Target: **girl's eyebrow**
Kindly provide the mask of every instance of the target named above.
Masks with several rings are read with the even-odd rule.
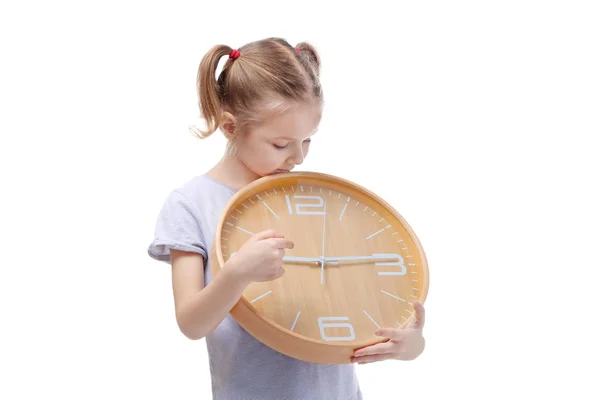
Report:
[[[277,139],[282,139],[292,141],[296,140],[295,138],[291,138],[282,136],[274,138]],[[313,136],[317,131],[310,135]]]

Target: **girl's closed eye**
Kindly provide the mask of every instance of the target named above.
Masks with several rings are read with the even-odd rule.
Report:
[[[273,146],[277,149],[284,149],[288,147],[288,144],[282,145],[274,143],[273,142]],[[307,143],[311,142],[311,138],[304,140],[303,144],[307,144]]]

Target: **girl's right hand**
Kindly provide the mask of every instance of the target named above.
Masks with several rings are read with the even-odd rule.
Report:
[[[294,249],[294,244],[289,240],[285,239],[285,236],[272,230],[265,230],[254,235],[244,243],[232,258],[227,263],[231,263],[230,268],[239,274],[243,280],[250,282],[270,281],[282,277],[285,271],[283,267],[283,258],[285,254],[285,249]]]

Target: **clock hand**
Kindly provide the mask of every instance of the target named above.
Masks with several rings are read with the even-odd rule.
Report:
[[[357,260],[397,260],[398,258],[394,256],[382,255],[372,255],[370,256],[358,256],[336,257],[309,257],[287,256],[283,256],[283,261],[296,262],[321,263],[322,259],[326,262],[348,261]],[[236,253],[232,253],[231,256],[232,256]]]
[[[318,263],[321,262],[322,258],[320,257],[304,257],[288,256],[284,256],[282,261],[302,262]]]
[[[319,263],[321,262],[322,258],[323,257],[306,257],[288,256],[284,256],[282,261],[298,262]],[[236,253],[237,252],[232,252],[229,257],[233,257]]]
[[[321,261],[320,259],[321,265],[321,277],[320,275],[321,280],[320,283],[323,284],[324,276],[325,256],[324,258],[325,241],[325,237],[326,217],[326,204],[328,203],[324,203],[324,218],[323,222],[322,243],[322,248]]]
[[[385,260],[387,259],[392,260],[396,260],[399,258],[385,254],[380,255],[374,254],[375,255],[359,256],[355,256],[333,257],[325,257],[325,262],[349,261],[358,260]]]

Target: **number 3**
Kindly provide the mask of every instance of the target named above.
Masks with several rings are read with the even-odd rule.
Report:
[[[378,275],[383,276],[392,276],[396,275],[398,276],[405,275],[407,271],[405,264],[404,259],[401,255],[397,254],[373,254],[373,256],[380,257],[384,257],[395,258],[398,260],[395,262],[384,262],[376,263],[376,266],[388,266],[399,267],[401,271],[391,272],[378,272]]]

